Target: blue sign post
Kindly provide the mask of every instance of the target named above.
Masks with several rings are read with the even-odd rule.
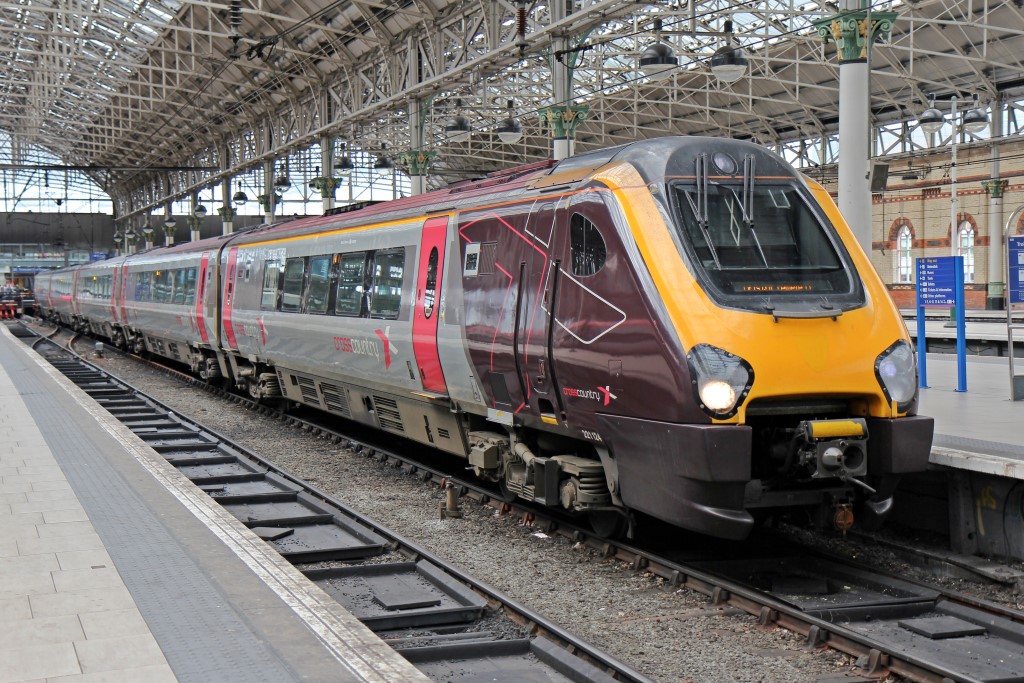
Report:
[[[927,347],[924,308],[928,306],[955,306],[956,312],[958,383],[956,391],[966,393],[966,353],[963,261],[963,256],[917,258],[917,339],[919,370],[919,384],[921,388],[927,388],[926,351]]]
[[[1011,401],[1024,400],[1024,375],[1020,376],[1015,374],[1014,360],[1015,356],[1014,343],[1014,330],[1024,328],[1024,325],[1014,323],[1013,316],[1015,305],[1024,304],[1024,236],[1007,236],[1007,319],[1008,353],[1011,393]],[[1019,215],[1020,208],[1013,216]]]
[[[1008,267],[1007,300],[1009,304],[1017,304],[1024,303],[1024,236],[1010,236],[1008,240]]]

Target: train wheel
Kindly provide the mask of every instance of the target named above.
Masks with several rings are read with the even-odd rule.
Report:
[[[511,503],[517,499],[517,494],[510,489],[506,480],[503,477],[498,483],[502,502]]]
[[[628,528],[628,519],[626,515],[614,510],[601,510],[589,513],[588,520],[595,535],[601,538],[611,539],[620,537],[624,535]]]

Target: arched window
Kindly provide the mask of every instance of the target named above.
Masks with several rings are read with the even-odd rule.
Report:
[[[964,265],[964,283],[973,283],[975,278],[974,255],[975,233],[974,229],[969,221],[964,221],[959,224],[958,239],[958,249],[957,254],[963,257]]]
[[[908,225],[903,225],[900,229],[897,239],[895,259],[896,257],[896,283],[912,283],[914,270],[911,251],[913,242],[912,232]]]
[[[572,265],[573,274],[579,276],[588,276],[596,274],[603,266],[607,257],[606,245],[599,230],[591,221],[580,214],[573,214],[570,224],[570,230]]]

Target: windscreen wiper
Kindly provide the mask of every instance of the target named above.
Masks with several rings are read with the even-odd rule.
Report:
[[[684,192],[693,214],[708,246],[709,251],[715,263],[716,268],[721,270],[721,264],[709,230],[708,205],[708,157],[707,153],[696,154],[695,165],[696,187],[696,202],[689,192]]]
[[[743,183],[741,201],[741,207],[742,215],[760,256],[766,268],[771,268],[754,227],[754,196],[755,158],[751,153],[744,156],[743,169]]]

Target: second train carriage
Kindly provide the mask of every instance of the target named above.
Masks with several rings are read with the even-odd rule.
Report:
[[[931,419],[915,416],[917,393],[913,350],[899,313],[825,191],[761,147],[719,139],[665,138],[574,157],[556,165],[519,169],[432,193],[338,215],[299,220],[133,256],[114,269],[114,300],[121,282],[124,300],[108,310],[127,342],[184,362],[207,378],[223,377],[258,397],[285,397],[464,456],[479,476],[502,483],[507,493],[589,514],[602,526],[625,510],[643,511],[683,527],[735,539],[748,534],[757,511],[799,506],[832,514],[844,525],[856,500],[869,518],[887,514],[899,475],[925,468],[933,429]],[[64,318],[63,299],[51,309]]]

